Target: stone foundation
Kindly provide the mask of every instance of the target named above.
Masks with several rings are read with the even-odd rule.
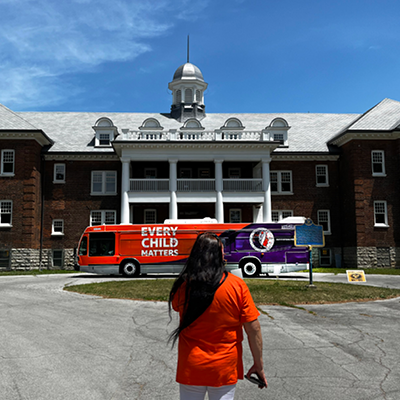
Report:
[[[37,249],[29,249],[27,248],[23,249],[11,249],[10,256],[11,257],[10,264],[10,270],[17,270],[46,269],[58,269],[73,270],[74,264],[74,249],[63,249],[63,264],[61,267],[53,265],[52,254],[52,249],[42,249],[42,260],[40,266],[40,251]]]
[[[361,269],[376,268],[400,268],[400,248],[388,247],[349,247],[343,249],[343,259],[345,268],[357,268]]]

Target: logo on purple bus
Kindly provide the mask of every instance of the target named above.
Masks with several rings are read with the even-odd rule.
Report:
[[[265,228],[257,228],[251,232],[249,239],[250,244],[253,249],[260,252],[265,251],[269,251],[273,246],[275,242],[275,239],[273,233],[269,230]]]

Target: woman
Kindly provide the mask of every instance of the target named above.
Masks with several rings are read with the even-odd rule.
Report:
[[[262,382],[261,388],[267,385],[263,367],[261,329],[258,319],[259,313],[255,306],[247,286],[242,279],[225,271],[222,242],[215,234],[204,233],[198,236],[186,265],[171,289],[169,300],[169,311],[171,316],[171,307],[180,314],[180,323],[177,329],[172,332],[170,339],[174,345],[179,337],[178,362],[176,379],[180,386],[180,400],[203,400],[207,391],[210,400],[224,400],[233,399],[237,380],[243,378],[242,346],[243,334],[242,326],[247,334],[254,363],[246,375],[257,374]]]

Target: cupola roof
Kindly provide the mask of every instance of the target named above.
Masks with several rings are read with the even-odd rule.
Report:
[[[180,80],[199,80],[204,82],[204,79],[202,73],[198,67],[191,63],[187,62],[179,67],[178,68],[175,72],[173,77],[173,81]]]

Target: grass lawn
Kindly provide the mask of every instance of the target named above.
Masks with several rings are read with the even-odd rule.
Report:
[[[52,270],[44,269],[40,270],[36,269],[31,269],[33,270],[6,270],[0,271],[0,277],[2,276],[17,275],[41,275],[56,274],[60,274],[81,273],[74,270]]]
[[[289,306],[293,306],[297,304],[317,304],[332,303],[354,301],[366,301],[391,298],[400,296],[400,289],[394,289],[365,286],[359,286],[355,284],[327,283],[318,282],[315,288],[308,288],[304,282],[290,281],[255,280],[249,279],[244,279],[250,290],[256,304],[275,304]],[[136,280],[118,281],[69,286],[64,289],[66,290],[84,294],[95,295],[107,298],[113,298],[139,300],[167,301],[173,283],[173,279],[152,279],[148,280]]]

